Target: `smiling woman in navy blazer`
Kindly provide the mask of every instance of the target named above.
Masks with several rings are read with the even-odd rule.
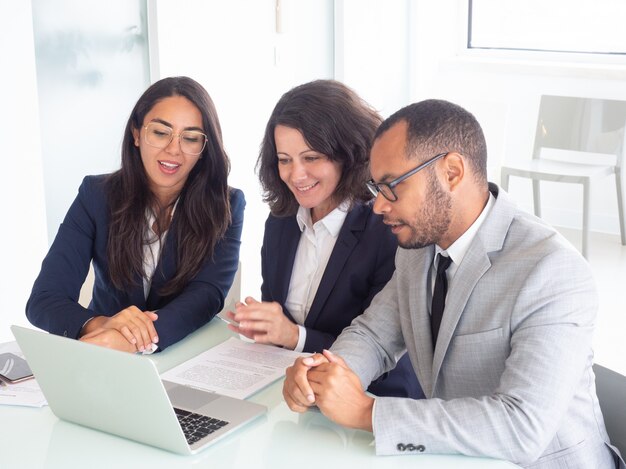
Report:
[[[163,349],[181,339],[210,320],[222,307],[237,268],[245,202],[242,191],[228,187],[227,179],[230,163],[223,148],[220,125],[212,100],[201,85],[186,76],[160,80],[147,89],[137,102],[127,123],[123,140],[121,169],[109,175],[85,177],[78,194],[69,210],[43,263],[26,308],[28,318],[36,326],[53,333],[131,352]],[[86,309],[78,303],[79,293],[91,263],[94,267],[95,277],[91,304]]]
[[[266,222],[262,252],[262,302],[248,296],[229,316],[239,324],[229,328],[261,343],[268,343],[300,351],[311,352],[329,348],[341,331],[363,312],[393,274],[397,240],[379,217],[373,213],[365,181],[369,178],[368,155],[373,135],[381,120],[378,114],[345,85],[332,80],[319,80],[296,87],[284,94],[277,104],[268,122],[257,165],[265,199],[272,211]],[[368,388],[376,394],[419,398],[424,396],[406,355],[395,370]]]

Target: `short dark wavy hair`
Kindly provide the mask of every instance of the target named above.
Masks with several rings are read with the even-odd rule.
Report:
[[[334,195],[338,201],[349,200],[352,204],[356,201],[369,201],[372,197],[364,184],[369,178],[369,154],[375,132],[382,120],[379,114],[352,90],[342,83],[332,80],[316,80],[296,87],[285,93],[277,103],[268,121],[256,166],[257,173],[263,190],[263,200],[268,203],[273,216],[290,216],[297,212],[298,204],[293,194],[279,176],[277,152],[274,134],[276,126],[281,125],[299,130],[311,149],[325,155],[331,160],[341,164],[341,177]]]

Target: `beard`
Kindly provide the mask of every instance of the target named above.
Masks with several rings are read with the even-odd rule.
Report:
[[[428,190],[426,199],[415,214],[412,223],[402,222],[411,230],[411,235],[409,239],[405,241],[399,241],[399,246],[405,249],[420,249],[430,245],[437,244],[448,230],[451,222],[451,196],[443,190],[434,172],[430,171],[428,178]]]

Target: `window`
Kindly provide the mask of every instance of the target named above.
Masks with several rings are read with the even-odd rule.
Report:
[[[502,0],[470,0],[468,20],[468,49],[495,49],[604,54],[626,55],[626,29],[623,24],[626,17],[626,2],[622,0],[526,0],[522,1]]]

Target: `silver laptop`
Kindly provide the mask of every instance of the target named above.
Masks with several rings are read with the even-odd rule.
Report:
[[[193,454],[267,411],[265,406],[160,380],[156,365],[147,358],[17,326],[11,326],[12,331],[34,374],[53,413],[61,419],[181,454]]]

